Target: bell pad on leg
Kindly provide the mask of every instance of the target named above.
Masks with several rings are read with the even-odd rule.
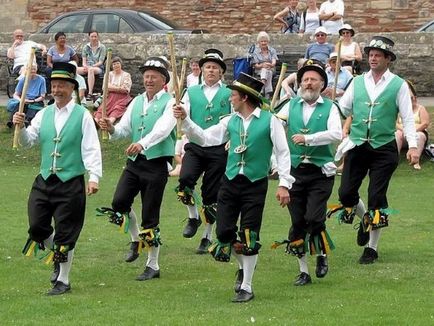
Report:
[[[329,218],[335,213],[337,213],[337,219],[340,225],[341,224],[352,224],[355,216],[356,214],[356,207],[358,206],[349,207],[345,207],[342,205],[338,205],[336,206],[331,206],[326,216]]]
[[[186,205],[192,206],[196,204],[196,199],[195,201],[193,190],[189,189],[191,188],[185,187],[184,189],[180,189],[180,187],[177,187],[175,190],[177,194],[177,199]]]
[[[240,252],[237,251],[237,253],[249,256],[258,254],[259,249],[261,248],[261,244],[257,241],[258,237],[258,233],[249,229],[246,229],[243,231],[238,232],[241,241],[237,242],[242,245]],[[237,248],[237,247],[234,243],[234,247]],[[238,247],[240,247],[239,244]]]
[[[110,208],[106,207],[101,207],[96,209],[97,213],[97,216],[104,216],[104,215],[108,217],[108,221],[111,223],[121,226],[124,224],[124,220],[125,218],[129,218],[128,213],[124,213],[124,214],[117,212]]]
[[[229,243],[223,243],[218,240],[217,240],[208,248],[208,252],[213,256],[216,261],[224,262],[228,262],[230,261],[231,249],[231,244]]]
[[[206,205],[202,205],[201,212],[201,216],[203,213],[202,219],[204,219],[206,223],[210,224],[214,224],[216,220],[217,208],[217,203],[212,203],[214,204]]]
[[[287,243],[286,252],[299,258],[303,257],[306,253],[306,245],[304,239],[296,239],[298,240],[291,241]]]
[[[157,247],[160,245],[162,245],[160,233],[160,229],[158,228],[151,228],[150,229],[146,229],[142,230],[139,234],[139,236],[144,242],[146,247]]]

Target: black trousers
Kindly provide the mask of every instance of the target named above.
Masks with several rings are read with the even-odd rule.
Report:
[[[57,176],[52,175],[45,181],[39,174],[33,183],[28,202],[29,230],[29,235],[31,239],[37,242],[41,242],[52,234],[53,230],[51,223],[54,217],[54,227],[55,233],[53,241],[57,245],[68,245],[70,249],[73,249],[82,229],[84,221],[86,198],[84,176],[79,176],[65,182],[62,182]]]
[[[368,201],[368,209],[372,210],[389,207],[386,195],[390,180],[394,171],[398,167],[399,159],[395,139],[389,143],[375,149],[367,143],[357,146],[348,152],[346,157],[339,190],[339,198],[341,203],[346,207],[351,207],[357,204],[359,200],[359,189],[364,178],[369,172]]]
[[[223,145],[208,147],[202,147],[192,143],[185,144],[185,153],[183,157],[182,162],[179,180],[180,188],[183,189],[186,187],[193,189],[202,173],[204,173],[202,183],[201,191],[203,203],[205,205],[210,205],[217,202],[217,197],[221,182],[221,179],[225,171],[227,158],[227,153],[224,148],[224,143]]]
[[[236,176],[233,180],[229,180],[225,174],[222,178],[222,184],[219,191],[217,205],[216,233],[218,240],[224,243],[233,243],[237,238],[237,222],[240,215],[240,230],[250,229],[258,234],[258,241],[262,218],[268,186],[268,179],[266,178],[253,182],[244,176],[240,175]]]
[[[164,157],[148,160],[142,155],[138,155],[135,161],[128,160],[125,168],[118,182],[112,202],[112,208],[116,211],[122,213],[130,212],[135,197],[140,191],[142,204],[142,221],[141,225],[144,229],[156,227],[159,223],[160,217],[160,209],[163,197],[165,187],[168,177],[168,170],[167,166],[168,158]]]
[[[296,179],[289,191],[290,201],[288,207],[292,223],[289,233],[289,240],[292,241],[305,238],[306,234],[317,235],[326,229],[325,220],[326,220],[327,202],[332,192],[334,183],[334,177],[328,177],[322,173],[321,168],[312,164],[305,164],[301,163],[297,168],[291,168],[291,175]]]

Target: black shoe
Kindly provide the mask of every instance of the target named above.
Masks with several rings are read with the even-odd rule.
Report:
[[[357,234],[357,244],[360,246],[364,246],[368,243],[370,238],[369,231],[367,232],[366,233],[363,225],[363,221],[361,221],[359,227]]]
[[[236,278],[234,286],[234,290],[237,294],[238,293],[241,291],[241,287],[243,280],[243,269],[238,269],[236,273]]]
[[[201,224],[202,222],[200,218],[199,219],[195,219],[189,218],[187,224],[184,229],[183,232],[183,236],[186,238],[192,238],[196,233],[198,228]]]
[[[374,263],[375,260],[378,259],[378,254],[374,249],[367,247],[365,247],[362,255],[359,259],[359,263],[362,264],[370,264]]]
[[[304,272],[300,273],[294,283],[295,286],[304,286],[304,285],[312,283],[312,281],[310,275]]]
[[[155,278],[159,278],[160,276],[160,272],[159,270],[155,270],[147,266],[142,274],[136,277],[136,280],[141,281],[149,280]]]
[[[56,281],[52,289],[47,292],[47,295],[60,295],[65,293],[71,290],[71,288],[69,284],[67,285],[60,281]]]
[[[211,244],[211,242],[210,240],[206,238],[202,238],[199,246],[196,251],[197,254],[207,254],[208,252],[208,248]]]
[[[328,264],[327,257],[325,256],[317,256],[316,269],[316,277],[321,278],[325,277],[328,271]]]
[[[54,262],[53,265],[54,267],[53,272],[50,278],[50,282],[54,285],[56,282],[60,272],[60,263],[58,262]]]
[[[139,246],[139,242],[137,241],[133,241],[130,246],[130,250],[127,254],[125,260],[125,262],[132,262],[136,260],[139,256],[138,250]]]
[[[254,297],[254,296],[253,292],[250,293],[245,290],[241,289],[235,296],[232,300],[232,302],[238,303],[247,302],[253,299]]]

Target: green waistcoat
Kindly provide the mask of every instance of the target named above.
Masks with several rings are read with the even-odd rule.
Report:
[[[252,182],[263,178],[267,176],[270,168],[270,159],[273,146],[270,134],[270,120],[272,116],[271,112],[261,110],[259,118],[253,117],[245,133],[242,120],[238,115],[233,115],[228,122],[228,131],[230,139],[230,147],[228,153],[227,165],[225,173],[229,180],[235,178],[239,173],[241,166],[243,166],[243,174]],[[243,153],[235,153],[233,150],[243,143],[243,134],[246,134],[245,141],[247,148]]]
[[[288,129],[288,140],[291,157],[291,165],[296,168],[304,159],[308,159],[312,163],[317,166],[321,167],[329,162],[333,162],[333,149],[331,144],[326,145],[314,146],[296,145],[291,141],[291,137],[295,134],[303,134],[308,135],[327,130],[327,124],[331,108],[333,103],[331,100],[324,98],[324,103],[317,103],[317,104],[306,126],[303,121],[303,102],[300,102],[300,97],[296,97],[290,101],[290,110],[288,120],[289,124]]]
[[[213,98],[211,102],[208,101],[203,91],[202,85],[197,85],[189,87],[187,90],[190,102],[190,118],[199,126],[203,129],[206,129],[214,125],[218,124],[220,117],[231,113],[231,107],[229,99],[232,91],[226,87],[223,83]]]
[[[399,110],[396,104],[396,97],[404,80],[397,76],[392,79],[384,91],[383,91],[372,104],[366,89],[363,76],[359,76],[354,79],[353,121],[351,125],[350,138],[352,142],[358,145],[368,142],[373,148],[377,148],[394,140],[395,139],[396,121]]]
[[[143,114],[144,95],[139,95],[136,99],[131,115],[132,133],[132,142],[135,143],[145,137],[153,128],[157,120],[162,116],[168,101],[172,98],[169,93],[163,93],[158,100],[154,100],[147,109],[146,114]],[[165,156],[174,156],[174,150],[176,138],[175,129],[173,129],[169,136],[159,143],[145,150],[144,153],[148,160]],[[136,157],[128,157],[134,161]]]
[[[65,182],[75,177],[85,173],[85,169],[82,158],[81,148],[81,144],[83,136],[82,131],[82,120],[86,109],[76,103],[68,119],[58,135],[54,123],[55,105],[51,105],[46,108],[41,121],[40,131],[41,157],[41,162],[40,173],[45,180],[52,174],[56,174],[61,181]],[[56,163],[54,167],[54,158],[56,158]]]

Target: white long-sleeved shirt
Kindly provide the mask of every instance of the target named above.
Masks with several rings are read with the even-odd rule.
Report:
[[[305,141],[305,146],[317,146],[326,145],[342,140],[342,128],[341,121],[338,109],[334,103],[332,105],[327,123],[327,130],[318,132],[312,134],[304,135]],[[303,121],[305,125],[307,124],[316,107],[317,103],[324,103],[324,99],[320,96],[312,105],[309,104],[302,99],[298,101],[303,104]],[[328,176],[335,174],[336,166],[333,162],[328,162],[322,168],[322,172]],[[280,117],[288,119],[290,107],[290,102],[288,102],[279,113]],[[304,159],[303,163],[310,163],[309,159]],[[287,125],[291,123],[291,121],[287,121]]]
[[[411,99],[409,89],[407,83],[404,82],[398,92],[396,99],[396,104],[398,107],[402,120],[404,129],[404,133],[410,148],[417,148],[417,137],[414,125],[414,120]],[[363,76],[366,89],[371,102],[375,102],[379,95],[384,91],[391,81],[396,75],[392,73],[388,68],[377,83],[375,83],[371,70]],[[354,80],[349,86],[339,101],[340,107],[342,109],[345,116],[351,116],[353,111],[354,89]]]
[[[143,148],[145,150],[159,143],[169,136],[170,133],[176,125],[176,119],[173,115],[173,104],[175,103],[174,99],[170,99],[166,105],[162,116],[158,119],[150,132],[138,142]],[[154,101],[158,100],[165,92],[165,90],[160,90],[149,102],[146,92],[134,98],[127,108],[119,123],[114,126],[115,130],[110,139],[116,139],[128,137],[132,134],[132,122],[131,118],[133,109],[137,100],[142,95],[144,99],[143,104],[143,114],[146,114],[148,109],[153,105]]]
[[[90,113],[87,110],[84,114],[82,122],[82,133],[83,135],[81,144],[82,160],[85,168],[89,174],[89,181],[98,183],[99,179],[102,175],[102,163],[100,143],[94,121]],[[20,141],[23,146],[32,146],[39,143],[40,130],[43,114],[45,112],[46,108],[38,112],[32,120],[30,126],[27,128],[22,128],[20,131]],[[74,100],[71,100],[65,107],[59,108],[55,106],[54,118],[55,128],[58,135],[70,116],[75,104]],[[54,168],[56,164],[56,159],[54,156]]]
[[[277,163],[277,168],[279,176],[279,186],[282,186],[291,189],[292,184],[295,180],[290,174],[291,162],[288,145],[286,141],[285,132],[279,120],[273,116],[270,120],[270,135],[273,146],[273,151],[276,157]],[[188,117],[183,122],[183,129],[189,139],[202,146],[215,146],[226,142],[229,140],[228,123],[232,115],[222,118],[219,123],[204,130],[197,125]],[[260,109],[256,108],[246,119],[240,113],[235,113],[242,119],[244,130],[248,128],[250,123],[254,117],[258,118],[260,115]],[[243,170],[241,166],[240,174],[243,174]]]

